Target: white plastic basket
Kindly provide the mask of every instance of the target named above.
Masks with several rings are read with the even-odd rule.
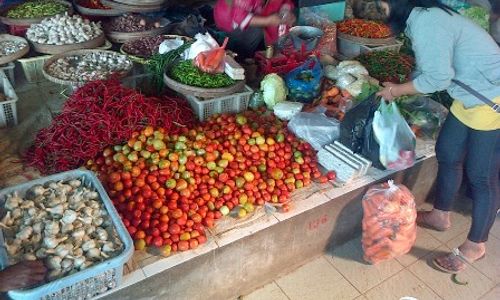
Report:
[[[192,108],[198,117],[199,121],[203,121],[215,114],[226,113],[236,113],[244,111],[247,109],[249,101],[253,91],[249,86],[245,86],[245,91],[231,95],[217,98],[213,99],[201,100],[193,96],[185,95]]]
[[[10,63],[4,65],[0,65],[0,70],[3,70],[9,79],[12,86],[15,86],[15,74],[14,72],[15,66],[14,62],[10,62]]]
[[[26,79],[30,83],[34,83],[44,81],[46,81],[42,71],[45,61],[51,57],[50,55],[45,55],[29,58],[24,58],[18,59],[22,66]]]
[[[124,264],[130,259],[133,254],[134,249],[132,240],[112,203],[100,182],[92,172],[84,170],[75,170],[53,175],[12,187],[0,191],[0,210],[3,206],[6,195],[17,191],[21,197],[32,186],[38,184],[42,185],[49,181],[65,181],[73,179],[83,179],[85,186],[90,186],[97,191],[110,217],[118,235],[124,246],[123,252],[117,256],[94,265],[89,268],[32,289],[17,290],[8,292],[8,296],[12,299],[27,299],[31,300],[38,299],[48,300],[79,299],[88,299],[92,298],[118,286],[122,282],[123,268]],[[6,267],[8,260],[5,248],[0,247],[0,268]],[[4,237],[0,229],[0,245],[4,245]]]
[[[338,37],[338,50],[342,55],[348,59],[350,59],[364,53],[376,51],[387,51],[385,50],[399,52],[401,47],[404,44],[396,40],[393,44],[381,46],[369,46],[357,43],[341,37]]]
[[[17,115],[16,104],[18,100],[18,97],[14,89],[8,79],[3,70],[0,70],[0,92],[7,97],[7,101],[0,101],[0,128],[13,126],[17,125]]]

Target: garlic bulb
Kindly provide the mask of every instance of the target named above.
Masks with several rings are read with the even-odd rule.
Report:
[[[57,269],[61,269],[61,266],[62,258],[58,256],[51,256],[46,259],[46,266],[50,269],[52,270]]]
[[[74,226],[70,223],[68,224],[64,224],[61,230],[61,233],[64,234],[72,232],[74,230]]]
[[[59,216],[63,214],[64,212],[64,206],[61,204],[59,204],[53,207],[45,209],[52,215],[59,215]]]
[[[88,258],[93,258],[93,259],[101,257],[101,252],[99,248],[92,248],[87,251],[86,256]]]
[[[17,193],[15,191],[13,195],[8,195],[4,206],[7,210],[13,210],[19,206],[22,201],[22,199],[20,199]]]
[[[66,237],[59,238],[51,237],[45,237],[43,240],[43,244],[46,248],[51,249],[56,248],[59,244],[61,242],[66,240],[68,238]]]
[[[57,235],[60,231],[60,227],[58,222],[56,221],[49,221],[49,222],[45,224],[44,233],[48,236],[52,236]]]
[[[74,231],[73,231],[71,235],[73,239],[78,240],[84,239],[82,238],[84,237],[86,233],[84,229],[82,228],[78,229]]]
[[[75,211],[71,210],[67,209],[69,210],[64,211],[62,221],[63,223],[70,224],[74,222],[77,218],[77,214]]]
[[[73,265],[73,260],[69,259],[63,259],[61,263],[61,266],[63,270],[65,270],[70,269]]]
[[[24,227],[21,231],[16,234],[16,239],[23,241],[24,240],[28,240],[31,236],[33,232],[33,228],[30,226],[28,227]]]
[[[102,241],[106,241],[108,238],[108,233],[105,229],[101,228],[97,228],[95,232],[95,236],[100,240]]]
[[[76,188],[80,187],[82,183],[81,182],[80,180],[76,179],[69,181],[68,183],[71,187]]]
[[[94,241],[96,240],[90,240],[86,242],[81,246],[82,250],[86,252],[93,248],[96,248],[97,246],[96,242]]]

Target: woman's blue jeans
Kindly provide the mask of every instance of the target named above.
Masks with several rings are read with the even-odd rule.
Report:
[[[471,129],[458,120],[455,116],[449,113],[438,138],[436,146],[436,154],[439,165],[437,180],[437,196],[434,208],[445,211],[450,211],[462,183],[464,168],[468,178],[473,201],[472,224],[468,236],[468,240],[479,243],[487,241],[489,232],[495,221],[497,212],[500,208],[500,130],[482,131]]]

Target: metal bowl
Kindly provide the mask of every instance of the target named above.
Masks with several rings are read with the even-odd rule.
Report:
[[[297,50],[301,50],[304,43],[305,45],[305,51],[311,51],[315,49],[320,39],[324,34],[322,30],[318,28],[310,26],[295,26],[290,29],[289,33],[292,39],[294,46]]]

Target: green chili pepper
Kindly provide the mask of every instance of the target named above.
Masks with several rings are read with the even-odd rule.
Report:
[[[8,11],[7,17],[11,18],[20,19],[37,18],[51,16],[66,12],[68,8],[67,6],[59,2],[47,0],[38,0],[36,1],[31,1],[23,3],[15,7]]]
[[[220,88],[229,86],[234,84],[234,80],[231,79],[228,75],[224,74],[211,74],[205,73],[201,71],[195,66],[193,64],[192,60],[185,60],[172,67],[170,74],[171,78],[181,83],[191,86],[206,88]]]

